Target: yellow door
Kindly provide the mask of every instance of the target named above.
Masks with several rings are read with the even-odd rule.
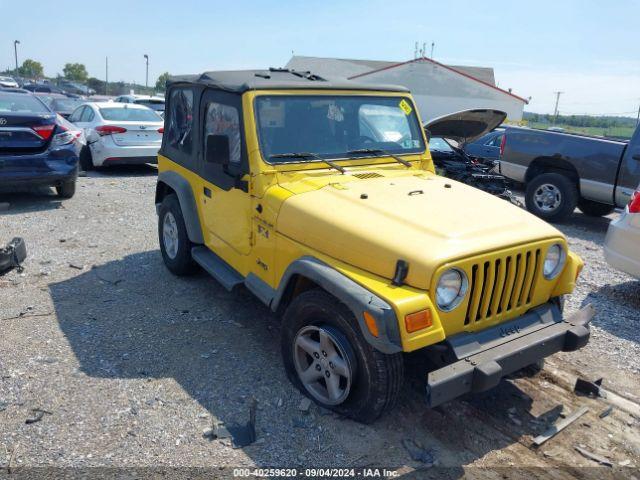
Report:
[[[241,118],[241,95],[218,91],[204,91],[200,114],[201,142],[200,174],[202,182],[198,196],[203,215],[204,229],[207,236],[206,242],[212,250],[217,251],[231,249],[237,253],[244,255],[249,254],[251,247],[251,199],[246,183],[240,178],[248,172]]]

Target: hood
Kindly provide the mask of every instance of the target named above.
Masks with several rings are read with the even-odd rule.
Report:
[[[316,190],[291,196],[285,200],[278,215],[277,228],[280,233],[320,252],[356,267],[388,279],[392,279],[397,259],[403,259],[410,263],[406,283],[417,288],[428,290],[433,273],[445,263],[487,252],[544,239],[562,238],[562,234],[550,225],[522,209],[472,187],[429,173],[422,173],[405,177],[379,178],[329,185]]]
[[[458,112],[437,118],[424,124],[425,130],[428,130],[428,137],[440,137],[453,140],[461,145],[471,142],[490,132],[504,122],[507,116],[506,112],[490,109],[472,109]]]

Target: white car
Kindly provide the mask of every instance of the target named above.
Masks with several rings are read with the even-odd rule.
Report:
[[[122,95],[117,97],[112,101],[120,103],[130,103],[142,105],[146,106],[150,108],[155,111],[162,116],[163,116],[165,108],[165,101],[164,97],[160,96],[141,95],[135,94],[128,95]]]
[[[19,86],[17,82],[11,77],[5,76],[0,76],[0,87],[13,88],[18,88]]]
[[[86,171],[96,167],[102,167],[123,164],[134,164],[157,163],[157,154],[162,142],[163,126],[163,119],[154,111],[142,105],[107,102],[86,103],[75,110],[68,119],[72,123],[84,131],[87,144],[87,148],[83,149],[80,158],[81,167]]]
[[[605,258],[611,266],[639,279],[640,279],[640,185],[625,209],[625,210],[617,219],[611,222],[606,237],[604,247]]]

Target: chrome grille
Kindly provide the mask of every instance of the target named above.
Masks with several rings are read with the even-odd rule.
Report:
[[[540,272],[542,258],[540,248],[536,248],[509,255],[505,255],[494,260],[473,264],[469,280],[470,284],[469,299],[465,319],[465,325],[488,320],[507,315],[515,310],[523,309],[529,306],[534,294],[536,282]]]

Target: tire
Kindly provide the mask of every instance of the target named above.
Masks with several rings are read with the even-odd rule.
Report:
[[[368,344],[362,335],[357,321],[352,312],[334,297],[319,288],[301,293],[295,298],[285,311],[282,324],[281,347],[284,365],[288,378],[301,392],[323,407],[362,423],[371,423],[395,405],[403,382],[403,359],[401,353],[388,355],[378,351]],[[335,403],[324,401],[312,392],[312,388],[329,392],[327,382],[322,374],[315,382],[315,387],[306,387],[298,372],[301,360],[321,367],[325,374],[334,367],[330,361],[327,368],[326,362],[336,356],[330,354],[321,365],[324,348],[317,343],[320,350],[315,361],[312,354],[307,353],[297,346],[296,339],[309,333],[312,338],[316,330],[323,332],[334,340],[336,347],[334,351],[349,369],[350,375],[350,386],[344,390],[343,398]],[[340,386],[347,385],[345,378],[338,375]]]
[[[544,368],[545,363],[545,359],[541,359],[536,362],[525,367],[518,371],[516,376],[523,378],[530,378],[535,376],[541,372]]]
[[[76,189],[76,178],[64,182],[60,185],[55,187],[57,194],[60,198],[69,199],[73,197],[75,193]]]
[[[544,173],[532,179],[527,185],[525,199],[527,210],[537,216],[549,222],[562,222],[571,216],[577,205],[579,196],[577,188],[573,181],[564,175],[556,173]]]
[[[578,202],[578,207],[585,215],[595,217],[600,217],[605,216],[611,214],[615,210],[614,206],[597,202],[584,199],[580,199]]]
[[[87,145],[81,149],[79,159],[80,167],[83,171],[87,172],[93,170],[95,167],[93,163],[92,156],[90,149]]]
[[[188,237],[179,201],[175,193],[165,197],[161,203],[158,220],[158,232],[160,248],[164,263],[169,270],[176,275],[180,276],[192,274],[198,269],[192,257],[191,252],[192,244]],[[165,220],[167,223],[167,237],[165,237]],[[170,239],[175,240],[175,245],[168,240]]]

